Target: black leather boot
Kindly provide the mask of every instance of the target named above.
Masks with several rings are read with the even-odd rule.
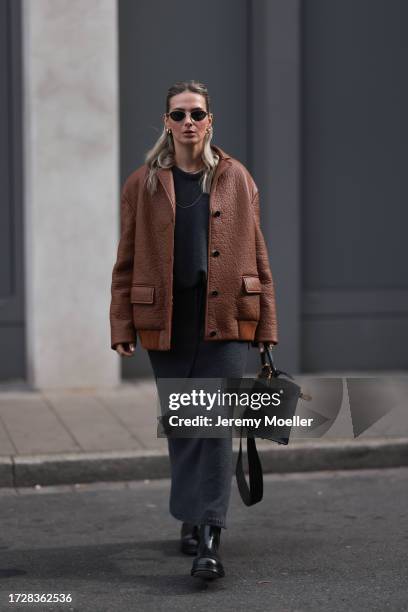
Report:
[[[198,526],[183,522],[181,529],[181,534],[180,549],[184,554],[193,555],[197,555],[198,545]]]
[[[193,562],[191,573],[192,576],[207,579],[213,579],[225,576],[225,572],[218,553],[220,544],[221,528],[213,525],[200,524],[199,529],[199,542],[197,555]]]

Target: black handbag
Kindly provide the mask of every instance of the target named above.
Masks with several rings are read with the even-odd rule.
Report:
[[[255,438],[257,437],[274,441],[280,444],[288,445],[292,425],[288,424],[282,426],[264,425],[258,428],[249,426],[241,426],[239,451],[236,466],[236,478],[239,491],[243,501],[248,507],[262,501],[263,493],[263,475],[261,462],[257,451]],[[275,368],[271,350],[265,344],[265,351],[260,353],[262,366],[255,379],[242,379],[242,381],[252,381],[249,392],[256,392],[279,393],[281,400],[279,409],[273,405],[263,406],[256,411],[256,415],[265,423],[265,416],[271,417],[276,416],[286,419],[292,419],[295,414],[298,401],[300,397],[307,400],[311,399],[310,395],[302,393],[300,386],[295,383],[291,375]],[[242,446],[243,430],[246,429],[249,487],[246,480],[243,467]],[[254,417],[254,409],[247,407],[243,414],[243,418]]]

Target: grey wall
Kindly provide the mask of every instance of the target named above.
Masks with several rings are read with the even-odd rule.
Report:
[[[251,4],[251,69],[248,83],[251,94],[252,104],[248,117],[250,150],[249,167],[258,185],[261,198],[261,220],[276,290],[279,344],[274,350],[279,366],[286,371],[298,372],[300,368],[301,301],[300,256],[300,107],[300,52],[299,48],[300,32],[300,0],[254,0]],[[254,355],[252,364],[259,370],[259,358]]]
[[[408,223],[408,193],[407,170],[408,148],[408,47],[407,43],[408,3],[404,0],[308,0],[303,3],[302,88],[302,201],[301,216],[302,238],[302,365],[304,370],[337,369],[406,368],[408,364],[408,277],[407,273],[408,245],[406,230]]]
[[[26,373],[25,359],[24,314],[23,246],[22,191],[21,108],[22,97],[21,82],[21,14],[19,1],[0,0],[0,180],[1,197],[0,216],[0,345],[1,349],[0,380],[23,380]]]

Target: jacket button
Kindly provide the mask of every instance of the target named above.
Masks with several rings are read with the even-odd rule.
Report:
[[[220,255],[218,254],[220,254],[218,250],[214,250],[212,253],[213,256],[216,257]]]
[[[212,337],[213,337],[218,333],[214,330],[212,331],[211,331],[209,335]]]
[[[213,290],[212,293],[213,296],[217,296],[218,295],[218,291],[217,290]]]
[[[218,210],[214,212],[213,215],[215,217],[219,217],[221,214],[222,213]]]

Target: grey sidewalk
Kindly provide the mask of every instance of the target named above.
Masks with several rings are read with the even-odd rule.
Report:
[[[166,438],[157,438],[156,425],[156,391],[153,379],[132,383],[125,383],[115,389],[104,390],[58,391],[29,392],[25,391],[1,391],[0,396],[0,486],[26,486],[114,480],[161,478],[169,476],[169,467]],[[293,435],[288,447],[261,440],[257,442],[265,472],[275,472],[394,466],[408,464],[408,415],[406,395],[408,377],[406,372],[367,374],[384,381],[384,398],[388,397],[391,388],[394,396],[393,410],[380,418],[358,438],[354,439],[350,412],[346,392],[339,416],[322,438],[298,439]],[[295,379],[307,390],[313,389],[313,381],[321,376],[300,376]],[[240,442],[234,438],[234,449]],[[364,376],[352,372],[351,377]]]

